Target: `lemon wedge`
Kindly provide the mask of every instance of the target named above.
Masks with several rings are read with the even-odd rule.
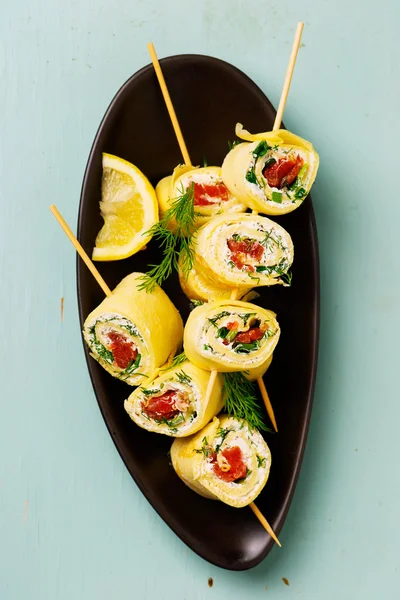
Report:
[[[158,206],[156,194],[154,189],[146,177],[137,167],[125,160],[107,153],[103,153],[103,169],[100,208],[104,223],[103,227],[98,233],[92,255],[92,259],[96,261],[109,261],[127,258],[142,249],[151,239],[151,235],[144,235],[158,220]]]

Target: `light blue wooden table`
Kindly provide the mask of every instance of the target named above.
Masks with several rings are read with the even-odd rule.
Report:
[[[247,2],[239,0],[172,1],[150,0],[2,0],[0,11],[0,129],[1,257],[0,578],[0,600],[170,600],[292,598],[304,600],[399,599],[399,490],[400,426],[399,362],[400,306],[398,155],[399,59],[398,27],[400,10],[399,0],[318,0]],[[117,88],[135,71],[149,62],[145,44],[152,39],[160,56],[193,52],[213,55],[232,62],[254,79],[277,105],[295,27],[298,19],[305,20],[304,38],[285,115],[286,126],[314,142],[321,156],[321,169],[313,192],[321,249],[322,319],[319,373],[309,440],[297,492],[281,537],[283,549],[275,548],[261,566],[244,573],[225,572],[199,559],[169,530],[139,492],[116,452],[96,404],[83,356],[77,313],[74,253],[47,208],[54,201],[71,224],[75,226],[82,178],[88,153],[100,119]],[[65,320],[60,319],[60,297],[65,297]]]

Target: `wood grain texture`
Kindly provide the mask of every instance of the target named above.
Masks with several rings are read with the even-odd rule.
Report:
[[[400,10],[397,0],[317,2],[310,0],[272,2],[263,7],[236,0],[213,0],[178,2],[110,0],[20,0],[0,5],[0,194],[2,211],[0,222],[1,333],[0,506],[0,598],[6,600],[172,599],[176,600],[289,598],[312,600],[396,598],[398,573],[399,417],[397,370],[400,290],[397,244],[400,209],[394,178],[398,132],[399,80],[397,26]],[[160,56],[185,52],[207,53],[228,60],[249,74],[277,105],[296,23],[300,18],[306,25],[285,115],[285,125],[312,141],[321,154],[321,168],[313,193],[320,238],[322,286],[322,321],[319,375],[308,447],[295,498],[280,539],[284,549],[274,549],[266,562],[248,573],[229,573],[210,566],[193,555],[165,526],[137,490],[113,446],[96,405],[84,361],[79,332],[75,285],[75,256],[47,208],[55,201],[69,223],[75,224],[83,170],[98,123],[115,91],[128,76],[148,62],[146,44],[152,39]],[[64,322],[60,315],[60,298],[64,297]]]

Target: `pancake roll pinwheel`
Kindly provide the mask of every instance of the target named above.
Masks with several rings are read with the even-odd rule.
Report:
[[[268,368],[272,359],[272,355],[280,336],[280,329],[275,313],[250,303],[231,300],[222,300],[203,304],[195,308],[190,314],[185,327],[184,336],[184,347],[185,353],[189,360],[199,367],[211,371],[216,370],[223,373],[243,371],[251,381],[262,376]]]
[[[213,216],[223,213],[241,213],[246,211],[246,205],[235,198],[223,182],[221,167],[211,166],[196,168],[191,166],[179,165],[170,176],[163,178],[156,187],[156,191],[161,217],[170,209],[174,199],[190,192],[194,206],[195,216],[194,226],[198,227],[205,223]],[[171,229],[176,228],[176,223],[173,219],[170,224]]]
[[[291,212],[300,206],[308,194],[315,180],[319,164],[319,157],[310,142],[284,129],[279,129],[275,131],[256,134],[251,134],[243,128],[241,124],[236,124],[236,136],[246,141],[235,145],[225,158],[222,168],[222,179],[232,194],[251,209],[269,215],[281,215]]]
[[[249,505],[260,493],[267,482],[271,464],[271,453],[261,434],[255,429],[250,428],[246,421],[224,415],[220,415],[198,433],[186,438],[176,439],[173,443],[171,449],[171,456],[172,464],[177,474],[186,485],[199,494],[205,497],[221,501],[231,506],[239,508]]]
[[[173,367],[161,372],[154,380],[135,390],[124,403],[125,409],[134,422],[141,427],[150,431],[176,437],[188,436],[196,432],[206,425],[215,416],[221,411],[224,403],[222,396],[222,374],[217,379],[211,393],[207,398],[207,389],[210,373],[194,365],[186,359]]]
[[[83,334],[91,354],[107,372],[131,385],[139,385],[154,374],[157,369],[165,364],[168,358],[174,355],[182,343],[183,323],[180,314],[163,290],[157,285],[149,294],[139,288],[143,273],[132,273],[123,279],[112,292],[100,305],[89,314],[84,323]]]
[[[178,271],[180,284],[183,291],[190,300],[198,300],[204,302],[212,300],[227,299],[231,297],[233,290],[237,290],[236,294],[239,299],[246,295],[248,295],[251,289],[250,287],[242,287],[238,289],[231,286],[224,285],[220,285],[210,278],[201,267],[194,265],[190,271],[185,275],[180,267]]]
[[[286,284],[290,282],[290,275],[289,271],[293,261],[294,253],[293,243],[289,234],[284,228],[268,218],[251,214],[230,215],[224,214],[215,217],[199,229],[192,243],[195,269],[218,285],[234,289],[281,284]]]

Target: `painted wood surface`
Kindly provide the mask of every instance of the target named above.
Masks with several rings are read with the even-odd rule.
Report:
[[[172,1],[18,0],[0,5],[0,279],[1,283],[0,554],[0,596],[1,600],[187,599],[297,598],[307,600],[398,598],[398,513],[400,440],[397,429],[400,415],[397,370],[400,297],[398,239],[400,204],[396,190],[399,89],[397,25],[400,17],[400,6],[397,0],[338,2],[303,0],[250,4],[238,0]],[[282,550],[275,548],[264,563],[250,572],[228,573],[204,563],[178,540],[144,500],[125,469],[109,437],[96,404],[83,357],[77,314],[74,253],[47,208],[54,201],[70,224],[75,225],[83,171],[98,123],[117,88],[135,71],[149,62],[145,45],[152,39],[160,56],[193,52],[219,56],[246,71],[277,105],[297,19],[306,21],[303,42],[285,116],[286,127],[313,141],[321,156],[321,168],[313,193],[321,247],[322,311],[320,364],[310,436],[297,493],[281,536]]]

